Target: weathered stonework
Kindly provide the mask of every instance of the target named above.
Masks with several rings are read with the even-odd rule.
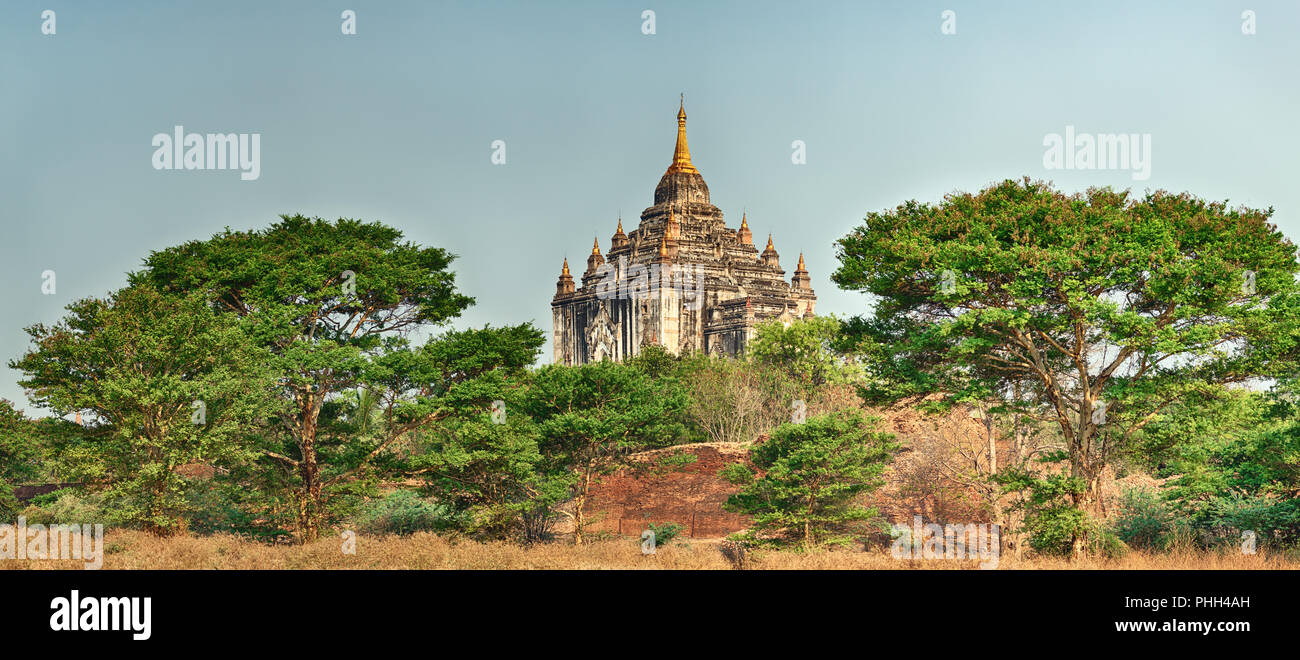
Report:
[[[770,235],[762,253],[754,246],[746,216],[737,230],[727,228],[721,211],[710,202],[708,186],[690,160],[683,107],[678,112],[678,133],[673,162],[655,188],[654,204],[641,213],[639,226],[625,236],[620,219],[607,254],[602,256],[597,240],[577,288],[565,259],[553,302],[554,362],[571,366],[604,359],[619,361],[638,354],[645,345],[660,345],[676,355],[689,350],[732,356],[742,353],[758,322],[770,319],[791,320],[813,315],[816,301],[801,254],[792,281],[787,283]]]

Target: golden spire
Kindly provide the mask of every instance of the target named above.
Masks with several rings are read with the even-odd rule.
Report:
[[[684,93],[677,117],[678,125],[678,132],[673,161],[665,174],[680,172],[698,174],[698,170],[692,164],[689,151],[686,132],[686,114],[684,110]]]
[[[767,243],[766,250],[774,250],[774,247],[771,233],[769,233],[769,238]]]
[[[591,254],[596,255],[600,255],[599,245],[598,238],[595,238],[594,241],[592,252]]]
[[[569,267],[567,263],[567,256],[564,259],[562,270],[562,276],[569,276],[570,272]]]
[[[741,229],[748,229],[747,220],[747,213],[742,212],[742,220]]]
[[[800,252],[798,264],[797,269],[800,270],[806,270],[803,254],[804,253]]]
[[[666,237],[661,237],[661,242],[659,247],[658,256],[660,257],[667,258],[669,255],[666,241]]]
[[[618,224],[616,232],[617,234],[621,234],[623,233],[623,229],[621,223],[621,215],[620,215],[618,220]]]

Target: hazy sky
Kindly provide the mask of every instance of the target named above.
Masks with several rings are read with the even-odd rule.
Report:
[[[550,335],[550,301],[563,256],[582,264],[595,234],[606,249],[620,211],[630,231],[671,159],[679,92],[686,94],[692,157],[733,228],[745,207],[757,241],[771,231],[785,265],[804,250],[822,313],[853,314],[865,311],[864,297],[833,288],[834,242],[870,212],[1029,174],[1072,192],[1092,185],[1181,191],[1276,210],[1275,220],[1293,240],[1300,235],[1300,136],[1294,128],[1300,106],[1300,2],[850,2],[846,3],[664,2],[68,2],[6,2],[0,10],[0,275],[0,355],[6,363],[28,347],[23,326],[57,320],[68,302],[118,289],[147,253],[222,230],[266,227],[283,213],[384,221],[417,242],[451,249],[460,286],[478,300],[457,326],[534,321]],[[178,125],[190,133],[260,133],[260,177],[244,182],[236,171],[154,170],[152,137]],[[1069,127],[1078,133],[1151,135],[1150,179],[1134,180],[1129,170],[1046,170],[1043,137]],[[16,383],[19,373],[2,368],[0,395],[35,413]],[[341,34],[341,12],[355,10],[357,35]],[[493,140],[506,142],[506,165],[491,164]],[[793,140],[806,142],[807,164],[791,163]],[[945,9],[956,13],[956,35],[940,34]],[[56,294],[42,295],[42,272],[56,271]],[[42,35],[42,10],[54,10],[56,34]],[[1254,10],[1257,34],[1243,35],[1241,13]],[[655,35],[641,33],[645,9],[655,11]]]

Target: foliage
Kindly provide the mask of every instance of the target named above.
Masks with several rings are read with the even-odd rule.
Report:
[[[256,464],[250,464],[215,477],[201,484],[195,484],[187,491],[188,528],[191,533],[203,535],[228,533],[265,542],[272,542],[293,537],[291,531],[294,521],[292,504],[282,494],[284,489],[267,485],[260,477]]]
[[[118,522],[141,526],[160,535],[185,529],[188,485],[177,469],[187,464],[228,465],[252,460],[245,440],[259,429],[258,421],[275,410],[269,395],[273,382],[263,367],[267,353],[253,346],[238,320],[213,312],[200,296],[168,297],[145,285],[121,290],[105,300],[87,299],[70,304],[66,318],[54,327],[37,324],[27,329],[36,348],[10,364],[26,374],[21,382],[34,402],[64,416],[77,411],[89,420],[87,427],[58,441],[59,460],[69,480],[102,485]]]
[[[1122,493],[1119,505],[1119,512],[1111,523],[1115,533],[1127,546],[1144,550],[1161,551],[1168,550],[1184,528],[1185,522],[1155,490],[1131,488]]]
[[[673,522],[658,523],[646,523],[646,528],[654,533],[655,537],[655,543],[657,547],[667,546],[680,535],[681,531],[685,529],[683,525]]]
[[[111,527],[112,511],[107,507],[102,493],[76,488],[64,488],[34,498],[28,502],[26,507],[19,514],[27,519],[28,524],[43,524],[47,525],[66,524],[105,524],[106,528]]]
[[[753,470],[743,463],[732,463],[727,465],[719,471],[719,476],[732,485],[739,485],[746,486],[752,483],[755,477]]]
[[[14,495],[14,487],[34,477],[39,471],[39,461],[43,453],[38,440],[36,425],[20,411],[16,410],[8,400],[0,399],[0,520],[9,519],[19,508],[19,504]]]
[[[785,424],[774,431],[771,438],[751,451],[751,460],[764,474],[727,499],[724,509],[754,516],[751,532],[754,538],[773,543],[801,542],[806,547],[829,543],[841,543],[849,541],[854,523],[878,519],[878,511],[855,504],[855,498],[883,485],[882,473],[897,447],[890,434],[874,431],[875,420],[851,411],[811,417],[803,424]],[[739,470],[729,470],[728,474],[739,476]]]
[[[345,491],[366,462],[380,457],[387,446],[355,445],[351,433],[318,438],[321,409],[341,393],[393,375],[391,362],[372,373],[376,360],[392,350],[403,351],[405,334],[458,316],[474,300],[455,291],[455,276],[448,268],[454,256],[440,248],[422,247],[402,240],[402,232],[382,224],[343,219],[333,222],[288,215],[266,230],[234,232],[228,229],[205,241],[194,241],[150,254],[142,271],[131,275],[132,283],[148,283],[170,293],[206,295],[216,308],[247,320],[257,344],[269,351],[268,365],[277,377],[284,406],[262,452],[283,469],[296,500],[298,529],[303,540],[316,538],[332,491]],[[384,438],[391,443],[403,433]],[[418,377],[406,380],[419,386]]]
[[[1228,492],[1213,498],[1199,520],[1204,544],[1210,547],[1232,546],[1242,542],[1244,533],[1253,531],[1258,543],[1294,546],[1297,540],[1297,532],[1300,528],[1300,499],[1295,498],[1280,500],[1275,497]]]
[[[696,454],[682,451],[673,451],[658,457],[656,461],[656,465],[669,471],[679,471],[688,465],[698,462],[699,458]]]
[[[1000,472],[995,478],[1006,491],[1019,491],[1028,495],[1016,506],[1024,511],[1023,531],[1029,534],[1029,546],[1044,556],[1071,557],[1081,555],[1086,549],[1113,557],[1123,553],[1123,545],[1113,533],[1104,529],[1094,517],[1076,505],[1076,498],[1087,488],[1083,479],[1062,473],[1038,474],[1023,468],[1010,468]],[[1045,463],[1061,462],[1066,457],[1059,452],[1039,460]]]
[[[775,320],[759,323],[755,329],[755,336],[746,344],[745,355],[752,363],[772,369],[796,385],[810,397],[821,387],[828,384],[859,382],[865,373],[852,356],[839,351],[841,322],[833,316],[821,316],[792,321],[787,324]]]
[[[581,545],[586,521],[584,507],[593,481],[601,473],[621,464],[628,455],[638,451],[671,445],[683,439],[685,432],[683,421],[687,402],[686,392],[675,378],[652,378],[637,368],[611,362],[600,362],[574,367],[550,365],[538,369],[525,395],[523,410],[536,425],[544,469],[549,473],[561,472],[572,475],[573,511],[566,513],[573,518],[576,526],[575,542]]]
[[[428,452],[412,460],[412,465],[425,480],[429,491],[459,515],[460,530],[487,538],[517,537],[529,543],[546,539],[553,517],[553,508],[567,497],[572,475],[546,465],[538,448],[538,431],[535,424],[523,415],[508,415],[505,424],[497,424],[485,419],[452,420],[445,423],[432,433]]]
[[[1170,477],[1166,487],[1166,496],[1198,531],[1204,545],[1238,544],[1242,531],[1254,531],[1260,541],[1292,546],[1300,540],[1300,417],[1294,398],[1295,382],[1283,381],[1270,393],[1225,390],[1194,409],[1179,408],[1145,434],[1143,448],[1151,468],[1160,476]]]
[[[672,354],[665,347],[655,344],[642,347],[638,354],[625,360],[625,364],[638,370],[653,378],[677,375],[684,357]],[[685,356],[688,361],[692,356]]]
[[[1273,210],[1229,209],[1225,203],[1159,191],[1137,198],[1102,187],[1069,197],[1046,184],[1027,180],[1002,182],[975,194],[955,193],[936,206],[911,200],[892,211],[869,213],[864,224],[839,241],[841,265],[831,278],[842,287],[877,296],[873,317],[852,319],[845,329],[855,347],[870,356],[873,378],[862,390],[870,400],[889,401],[939,392],[949,402],[988,400],[1053,422],[1066,442],[1071,475],[1083,479],[1083,490],[1068,490],[1077,505],[1093,509],[1103,466],[1134,445],[1134,436],[1171,406],[1223,385],[1295,373],[1300,349],[1300,304],[1294,248],[1269,220]]]
[[[398,460],[399,471],[421,476],[429,493],[455,511],[459,530],[490,538],[501,538],[515,534],[530,542],[544,538],[553,516],[549,510],[564,497],[567,476],[543,465],[538,446],[538,430],[520,405],[531,376],[524,369],[535,360],[543,340],[541,331],[530,325],[450,331],[427,342],[419,353],[381,361],[391,365],[388,377],[377,381],[388,392],[381,425],[392,435],[394,427],[410,436],[407,455]],[[504,420],[491,419],[492,402],[502,401]]]
[[[447,506],[420,497],[415,491],[400,489],[395,490],[363,507],[356,521],[357,532],[365,534],[380,535],[391,534],[406,535],[421,531],[439,531],[453,526],[452,522],[453,512]]]

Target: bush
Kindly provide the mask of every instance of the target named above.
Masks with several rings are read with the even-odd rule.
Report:
[[[743,486],[748,485],[753,482],[755,474],[749,467],[742,463],[731,463],[720,470],[718,474],[730,484]]]
[[[370,502],[363,506],[356,520],[356,528],[359,532],[375,535],[393,534],[406,535],[421,531],[435,531],[448,529],[455,526],[454,516],[450,508],[420,497],[415,492],[408,490],[396,490],[379,500]]]
[[[1259,543],[1275,542],[1279,545],[1290,545],[1296,542],[1300,525],[1300,499],[1279,500],[1273,497],[1233,493],[1214,498],[1207,509],[1201,522],[1205,544],[1211,547],[1233,546],[1242,543],[1242,532],[1253,531]]]
[[[1090,554],[1110,559],[1118,559],[1127,554],[1129,547],[1122,539],[1113,532],[1099,526],[1089,538],[1088,543],[1088,550]]]
[[[754,540],[773,545],[800,543],[806,548],[829,544],[842,545],[862,536],[863,524],[879,518],[878,510],[861,505],[859,496],[873,491],[885,483],[882,474],[898,446],[889,433],[875,431],[879,419],[865,417],[854,410],[810,417],[803,424],[789,423],[776,429],[769,440],[751,450],[750,458],[753,464],[764,471],[764,475],[744,486],[740,492],[730,496],[723,506],[725,510],[754,516],[750,533]],[[729,468],[722,470],[727,478],[744,478],[742,469]]]
[[[683,525],[672,522],[665,522],[657,525],[653,523],[647,523],[647,529],[653,532],[655,537],[655,544],[657,547],[666,546],[679,536],[680,532],[684,529]]]
[[[28,524],[54,525],[59,524],[104,524],[106,528],[112,527],[111,512],[107,510],[102,495],[91,492],[85,492],[72,488],[64,488],[32,499],[18,514],[26,518]]]
[[[1085,512],[1068,504],[1057,504],[1038,508],[1025,516],[1025,529],[1030,535],[1029,544],[1032,549],[1045,556],[1069,557],[1072,553],[1074,539],[1087,537],[1095,526],[1091,517]]]
[[[1028,497],[1015,507],[1024,511],[1023,530],[1029,534],[1029,546],[1040,555],[1064,557],[1072,556],[1076,539],[1089,553],[1112,557],[1122,555],[1125,549],[1123,542],[1086,512],[1075,506],[1074,497],[1084,492],[1086,487],[1083,480],[1066,474],[1050,474],[1040,475],[1021,469],[1009,469],[997,474],[996,479],[1007,492],[1024,491]],[[1044,463],[1057,462],[1064,459],[1062,452],[1037,459]]]
[[[289,530],[293,522],[289,512],[291,507],[276,496],[281,490],[272,495],[239,483],[214,480],[203,485],[190,488],[185,496],[188,513],[188,528],[190,532],[203,535],[219,533],[230,533],[265,542],[275,542],[293,537]]]
[[[1154,490],[1142,488],[1131,488],[1124,491],[1121,495],[1118,514],[1112,524],[1114,534],[1128,546],[1144,550],[1165,551],[1169,549],[1173,540],[1187,524]]]

